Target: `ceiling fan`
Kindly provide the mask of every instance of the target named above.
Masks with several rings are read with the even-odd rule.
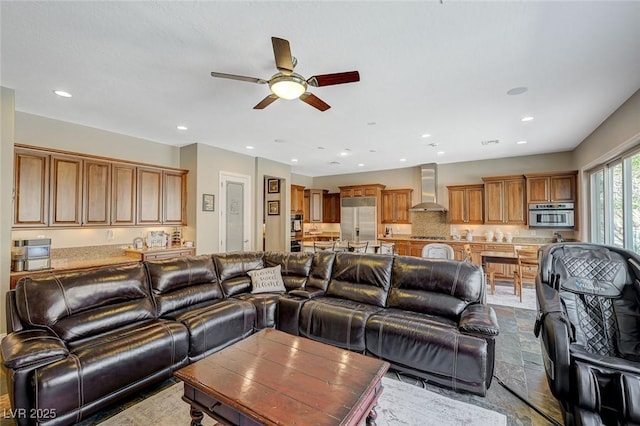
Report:
[[[272,36],[272,42],[276,66],[279,71],[268,80],[263,79],[216,72],[211,72],[212,77],[224,78],[261,84],[268,84],[272,93],[267,96],[256,105],[253,109],[263,109],[280,98],[289,100],[297,98],[321,111],[325,111],[331,107],[315,95],[307,91],[307,86],[319,87],[360,81],[359,71],[353,71],[312,76],[306,79],[293,71],[298,61],[291,54],[289,41]]]

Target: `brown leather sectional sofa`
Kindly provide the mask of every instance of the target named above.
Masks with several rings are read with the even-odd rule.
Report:
[[[170,377],[175,370],[252,334],[257,329],[270,327],[385,359],[396,369],[454,389],[485,395],[492,381],[497,323],[494,311],[484,303],[486,286],[481,268],[469,263],[398,256],[322,252],[312,253],[243,252],[195,256],[22,279],[7,295],[8,334],[1,344],[2,366],[6,374],[10,399],[19,424],[70,424],[80,421],[121,397],[134,392],[151,383]],[[287,292],[253,294],[248,271],[279,265]]]

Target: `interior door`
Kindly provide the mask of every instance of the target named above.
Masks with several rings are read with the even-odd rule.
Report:
[[[251,217],[251,204],[250,177],[245,175],[241,175],[224,172],[221,172],[220,221],[220,252],[245,251],[251,250],[251,227],[250,223]]]

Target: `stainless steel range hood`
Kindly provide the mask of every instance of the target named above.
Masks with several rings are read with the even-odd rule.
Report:
[[[443,206],[437,203],[437,163],[421,164],[421,191],[422,189],[421,198],[422,202],[409,209],[409,211],[416,212],[446,212],[446,208]]]

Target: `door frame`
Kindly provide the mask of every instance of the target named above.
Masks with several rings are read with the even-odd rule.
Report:
[[[244,198],[243,202],[244,206],[243,217],[243,251],[253,251],[252,213],[252,199],[251,176],[232,172],[220,171],[219,174],[220,189],[219,206],[220,210],[219,219],[219,233],[220,237],[219,244],[219,252],[226,252],[226,197],[227,199],[226,186],[226,182],[235,182],[244,184]]]

